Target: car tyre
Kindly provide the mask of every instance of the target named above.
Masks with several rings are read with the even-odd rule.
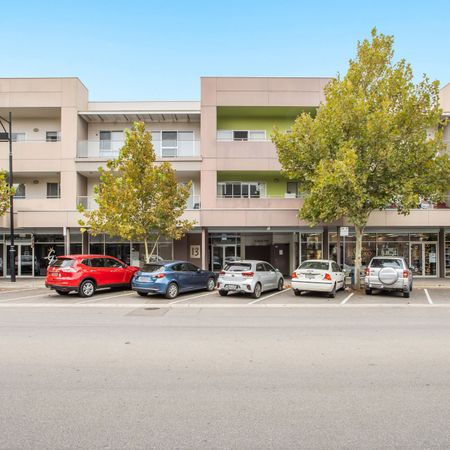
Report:
[[[69,295],[70,292],[68,291],[64,291],[56,289],[56,291],[55,289],[56,293],[62,296],[66,296]]]
[[[137,291],[137,293],[139,296],[146,297],[148,293],[143,291]]]
[[[214,291],[216,283],[214,278],[212,277],[210,277],[207,282],[206,290],[209,291]]]
[[[253,293],[251,294],[252,298],[258,299],[259,298],[260,298],[262,291],[261,284],[259,283],[258,282],[255,286]]]
[[[89,280],[85,280],[80,284],[79,291],[79,296],[84,298],[88,298],[93,296],[95,292],[96,289],[94,281],[87,279]]]
[[[173,282],[171,282],[168,286],[166,292],[165,297],[169,299],[173,299],[177,297],[179,293],[179,289],[177,284]]]
[[[302,292],[303,291],[298,290],[294,290],[295,297],[296,296],[301,296]]]
[[[335,283],[332,290],[328,295],[328,297],[331,298],[335,298],[336,296],[336,285]]]
[[[372,295],[372,289],[368,288],[366,289],[365,290],[365,294],[368,295]]]
[[[228,292],[224,290],[219,290],[219,295],[222,296],[227,296]]]
[[[403,291],[403,298],[410,298],[410,292],[409,290],[407,291]]]
[[[282,278],[281,277],[278,283],[277,289],[278,291],[282,291],[284,288],[284,279]]]

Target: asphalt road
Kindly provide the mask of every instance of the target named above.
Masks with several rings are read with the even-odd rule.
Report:
[[[450,448],[450,438],[450,296],[448,290],[415,290],[412,299],[386,295],[367,297],[341,292],[335,300],[309,294],[298,298],[285,291],[248,306],[251,299],[239,296],[221,298],[215,294],[199,293],[181,297],[172,305],[159,298],[137,299],[133,293],[105,291],[89,303],[75,296],[62,298],[43,290],[0,292],[0,448],[14,449],[121,448],[244,449],[248,448],[301,449]]]

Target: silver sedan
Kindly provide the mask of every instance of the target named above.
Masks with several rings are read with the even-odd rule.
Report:
[[[230,292],[235,292],[251,294],[253,298],[259,298],[262,292],[270,290],[283,290],[284,280],[280,271],[267,262],[251,260],[238,261],[228,262],[220,273],[217,283],[217,287],[221,296],[225,296]]]

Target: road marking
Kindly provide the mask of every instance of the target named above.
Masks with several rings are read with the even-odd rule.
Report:
[[[115,298],[120,297],[128,296],[134,294],[134,292],[126,292],[128,293],[124,293],[116,295],[104,297],[97,297],[93,298],[83,301],[75,302],[75,304],[84,304],[96,301],[98,301]]]
[[[5,290],[1,290],[0,293],[0,294],[16,292],[21,292],[33,290],[38,289],[43,289],[43,287],[39,287],[41,288],[16,288],[18,289],[13,288]]]
[[[429,294],[427,289],[424,289],[424,291],[425,293],[429,304],[433,305],[434,304]]]
[[[285,289],[279,291],[267,296],[261,298],[248,303],[246,304],[248,305],[252,305],[261,301],[279,294],[285,291]]]
[[[54,303],[4,303],[0,304],[0,309],[27,308],[104,308],[102,309],[111,308],[112,309],[117,308],[140,309],[150,308],[169,309],[213,309],[246,308],[250,309],[259,308],[263,309],[278,308],[293,309],[304,308],[308,309],[333,308],[339,308],[341,304],[308,304],[290,303],[280,304],[274,303],[260,304],[229,304],[210,304],[192,303],[183,304],[183,303],[171,305],[158,303],[60,303]],[[395,308],[430,308],[429,303],[417,304],[392,303],[388,304],[360,304],[352,303],[346,305],[346,309],[355,308],[353,309]],[[433,308],[450,308],[450,303],[440,304],[433,304]]]
[[[52,295],[50,294],[52,293],[48,292],[44,294],[32,295],[23,297],[19,297],[6,299],[0,299],[0,303],[4,302],[5,303],[10,301],[21,300],[32,298],[50,297],[51,298],[59,297],[59,295]]]
[[[203,297],[212,295],[218,293],[215,291],[195,296],[181,299],[171,302],[170,302],[166,305],[171,305],[180,303],[186,301],[195,299]]]
[[[350,294],[339,304],[342,305],[346,304],[349,299],[355,294],[353,293]]]

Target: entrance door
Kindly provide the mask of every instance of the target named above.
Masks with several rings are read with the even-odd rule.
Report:
[[[238,248],[241,249],[236,245],[216,245],[212,247],[212,259],[211,266],[212,264],[211,270],[216,271],[221,271],[226,263],[227,262],[235,260],[238,256]]]
[[[437,243],[421,242],[416,243],[410,243],[410,265],[412,268],[414,276],[437,276]]]
[[[20,243],[15,246],[16,247],[15,262],[15,272],[17,276],[34,276],[35,272],[35,267],[38,266],[37,260],[35,260],[34,254],[34,250],[31,245],[22,243]],[[5,261],[7,269],[7,275],[10,275],[10,271],[9,256],[10,247],[8,244],[7,251],[7,256]]]

